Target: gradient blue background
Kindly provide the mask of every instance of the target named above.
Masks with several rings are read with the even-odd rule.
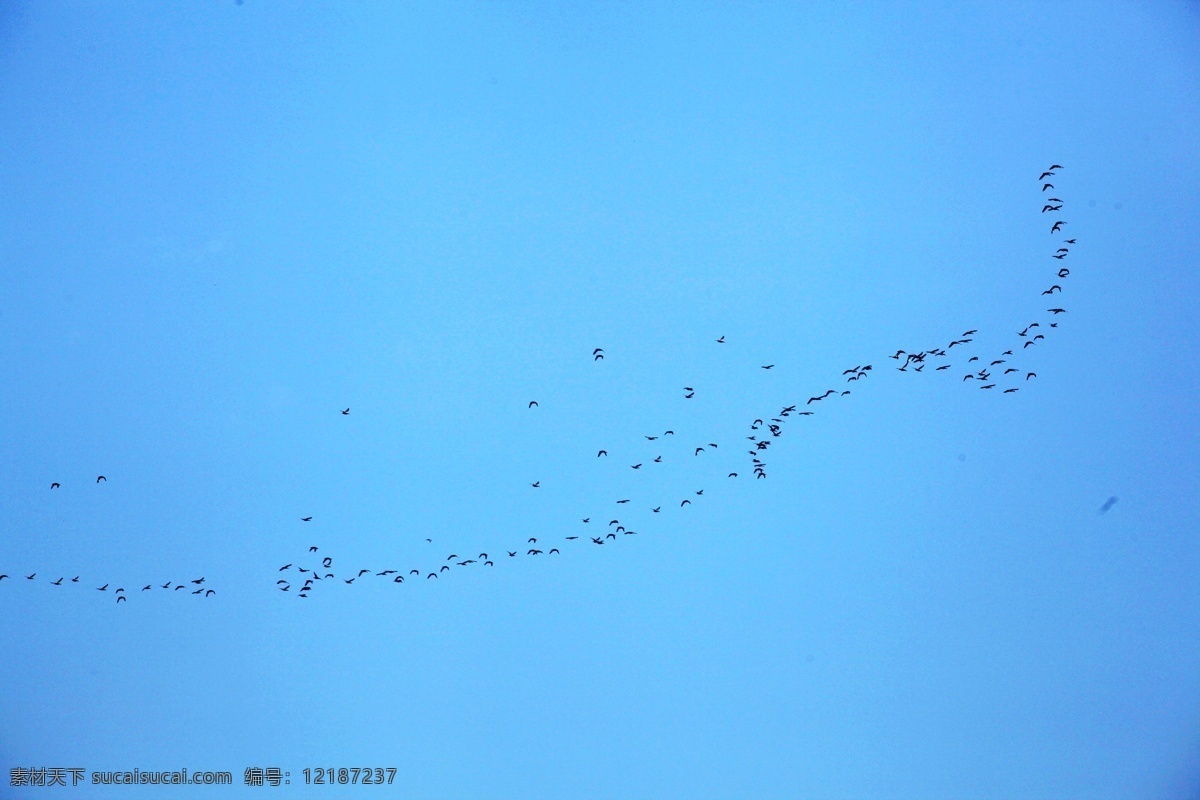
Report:
[[[0,19],[0,573],[0,749],[4,797],[228,796],[478,798],[1180,798],[1200,793],[1199,301],[1200,9],[1195,3],[932,4],[292,4],[5,3]],[[900,375],[886,355],[944,344],[973,327],[984,356],[1020,343],[1013,333],[1044,314],[1054,247],[1036,176],[1052,162],[1073,248],[1061,327],[1022,362],[1040,376],[1009,396],[974,390],[954,371]],[[9,789],[12,766],[230,770],[239,788]],[[341,570],[435,567],[450,553],[500,557],[432,580],[324,585],[304,602],[273,588],[280,564],[307,562],[313,544]],[[841,383],[841,370],[870,362],[875,375],[811,417],[793,419],[769,453],[770,479],[751,481],[743,446],[747,422]],[[620,515],[641,533],[603,546],[567,541],[560,556],[504,557],[529,536],[553,542]],[[322,766],[396,766],[394,788],[304,788],[301,769]],[[289,769],[289,788],[240,789],[247,766]],[[141,586],[202,576],[218,593],[206,600]],[[108,581],[133,595],[120,606],[93,588]],[[663,453],[660,470],[628,470]],[[642,440],[673,427],[677,441]]]

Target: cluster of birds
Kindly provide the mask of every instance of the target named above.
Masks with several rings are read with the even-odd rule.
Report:
[[[982,390],[1000,389],[1001,394],[1014,394],[1020,390],[1020,384],[1037,377],[1036,373],[1017,366],[1017,362],[1025,355],[1027,350],[1045,340],[1047,335],[1059,327],[1058,317],[1067,311],[1061,307],[1052,307],[1045,311],[1049,316],[1031,321],[1014,334],[1018,338],[1010,348],[990,356],[970,355],[965,362],[969,371],[962,378],[960,383],[971,381]],[[904,361],[897,369],[902,372],[914,373],[921,372],[927,364],[940,364],[931,371],[944,371],[954,366],[947,360],[944,364],[937,360],[950,358],[950,350],[957,346],[963,346],[964,350],[974,341],[973,336],[979,331],[969,330],[943,347],[935,347],[915,352],[898,351],[890,357],[898,361],[903,355]],[[1065,202],[1057,197],[1049,197],[1043,206],[1042,213],[1061,211]],[[1063,292],[1062,283],[1053,283],[1040,295],[1052,297]],[[1060,247],[1050,256],[1061,263],[1070,254],[1070,247]],[[1040,175],[1039,181],[1055,176],[1062,166],[1054,163]],[[1055,279],[1063,281],[1070,275],[1070,269],[1061,265],[1055,272]],[[1057,219],[1050,228],[1051,235],[1059,233],[1068,222]],[[1043,182],[1042,193],[1056,189],[1052,183]],[[1062,244],[1074,246],[1076,238],[1062,239]]]
[[[202,577],[176,583],[169,581],[161,585],[149,584],[142,587],[139,591],[165,590],[172,591],[187,590],[188,594],[195,596],[210,597],[216,594],[216,590],[203,586],[206,580]],[[72,586],[79,588],[80,576],[76,575],[68,581],[64,575],[53,581],[46,581],[50,586],[71,588]],[[124,587],[114,588],[112,594],[117,604],[128,601],[128,596]],[[106,582],[102,586],[94,587],[97,592],[108,592],[111,582]],[[37,572],[23,576],[26,581],[37,581]],[[0,574],[0,583],[11,577],[7,574]]]
[[[486,569],[495,567],[497,560],[559,555],[562,548],[610,545],[639,533],[619,518],[612,518],[594,537],[591,533],[560,531],[551,548],[532,535],[522,544],[504,548],[498,559],[485,551],[472,558],[451,552],[444,561],[430,566],[361,567],[347,578],[332,571],[333,559],[325,556],[318,565],[284,564],[278,571],[304,575],[303,579],[277,578],[277,589],[307,598],[320,586],[341,584],[352,585],[364,578],[385,580],[397,585],[415,581],[439,580],[461,569]],[[896,371],[908,374],[943,372],[952,369],[960,352],[969,370],[959,383],[974,381],[983,389],[1000,389],[1001,394],[1016,394],[1021,384],[1037,377],[1036,373],[1016,365],[1022,354],[1046,338],[1046,333],[1059,326],[1055,319],[1066,310],[1058,307],[1047,309],[1048,318],[1031,322],[1015,334],[1022,341],[1021,349],[1011,348],[987,358],[971,352],[978,329],[968,330],[942,345],[915,351],[898,350],[888,357],[897,362]],[[852,395],[848,384],[868,380],[876,373],[873,365],[868,363],[846,368],[842,373],[843,385],[783,406],[772,416],[757,417],[749,424],[746,439],[749,443],[750,471],[756,480],[767,478],[766,452],[783,433],[786,423],[796,417],[814,416],[824,404]],[[665,451],[628,465],[631,470],[640,471],[662,463]],[[720,447],[718,442],[706,441],[686,445],[693,458]],[[684,509],[705,494],[702,488],[679,500],[677,509]],[[676,432],[667,429],[659,434],[642,436],[648,442],[664,442]],[[1055,196],[1043,207],[1043,213],[1061,211],[1064,202]],[[1043,172],[1039,180],[1054,176],[1063,166],[1055,164]],[[1051,256],[1060,262],[1065,259],[1070,249],[1062,246]],[[684,400],[694,399],[697,387],[682,386]],[[1050,296],[1063,291],[1057,282],[1041,294]],[[1051,235],[1060,232],[1067,221],[1058,220],[1051,226]],[[647,508],[650,514],[658,514],[673,501]],[[1070,273],[1064,265],[1056,270],[1057,280],[1064,280]],[[604,360],[603,348],[593,349],[593,360]],[[615,499],[615,504],[622,507],[632,502],[629,498]],[[595,458],[608,458],[608,449],[598,449]],[[583,525],[591,525],[594,515],[580,518]],[[529,410],[541,407],[535,399],[526,405]],[[727,343],[724,334],[714,341],[718,346]],[[528,484],[534,489],[541,489],[541,479]],[[775,364],[759,365],[763,371],[773,370]],[[728,472],[727,479],[738,479],[739,472]],[[1048,182],[1042,186],[1044,192],[1055,188]],[[316,546],[309,548],[309,555],[319,552]],[[1075,245],[1075,239],[1066,239],[1064,244]]]
[[[294,597],[307,598],[319,587],[381,579],[397,586],[415,580],[438,580],[461,569],[490,569],[506,559],[559,556],[562,548],[611,545],[640,533],[618,517],[609,519],[606,525],[592,524],[593,513],[574,524],[590,527],[560,532],[553,544],[530,535],[525,542],[498,550],[494,556],[485,551],[473,556],[451,553],[433,566],[360,567],[348,573],[333,572],[334,559],[311,545],[302,558],[280,566],[276,573],[275,588]],[[1067,311],[1059,306],[1047,309],[1049,317],[1032,320],[1014,335],[1019,338],[1011,348],[987,357],[971,352],[978,330],[969,330],[943,344],[914,351],[899,349],[888,357],[897,363],[896,370],[906,374],[946,372],[960,362],[968,371],[959,381],[1004,394],[1014,394],[1037,373],[1017,365],[1028,348],[1037,346],[1059,324],[1056,319]],[[785,425],[796,417],[814,416],[826,404],[851,395],[850,383],[860,383],[876,374],[873,364],[865,363],[844,369],[842,385],[780,407],[775,414],[755,418],[747,428],[749,472],[758,480],[767,478],[766,454],[776,439],[783,435]],[[656,464],[685,455],[698,458],[721,447],[720,442],[704,440],[667,446],[668,439],[674,442],[676,431],[669,429],[657,434],[643,434],[645,441],[653,444],[654,450],[628,466],[632,471],[652,470]],[[704,498],[705,489],[701,487],[642,509],[628,510],[633,498],[614,498],[621,515],[643,513],[658,515],[667,507],[680,512]],[[140,591],[189,589],[189,594],[210,597],[216,590],[204,587],[204,577],[181,583],[147,584]],[[1055,189],[1053,183],[1043,182],[1064,168],[1055,163],[1041,174],[1042,194]],[[1047,197],[1041,213],[1060,212],[1065,202],[1057,197]],[[1060,247],[1051,256],[1061,264],[1070,252],[1069,247]],[[1054,283],[1040,294],[1052,296],[1063,291],[1061,283]],[[1065,281],[1071,270],[1060,265],[1055,272],[1056,281]],[[689,385],[682,388],[684,400],[694,399],[697,389]],[[1068,222],[1058,219],[1050,228],[1051,235],[1058,234]],[[605,361],[604,348],[593,348],[593,362]],[[115,590],[118,604],[126,600],[124,588]],[[600,448],[595,458],[609,458],[608,448]],[[730,471],[723,480],[739,479],[739,471]],[[540,408],[536,400],[529,400],[527,410]],[[531,489],[541,489],[541,479],[529,483]],[[716,345],[727,344],[724,334],[715,340]],[[764,364],[760,369],[771,371],[776,364]],[[1062,240],[1065,245],[1075,245],[1075,238]],[[341,415],[349,416],[350,407],[340,410]],[[62,587],[64,577],[50,584]],[[301,517],[302,522],[312,522],[313,516]],[[109,591],[107,582],[96,590]],[[36,573],[24,577],[33,582]],[[107,481],[101,474],[96,483]],[[10,576],[0,574],[0,582]],[[78,575],[69,583],[79,583]],[[50,488],[60,489],[57,481]]]
[[[170,581],[160,584],[153,582],[142,586],[138,593],[156,590],[166,590],[174,592],[187,590],[184,594],[208,598],[216,594],[216,590],[203,585],[206,581],[205,576],[197,579],[187,579],[178,582]],[[70,589],[84,588],[79,575],[74,576],[69,579],[64,575],[52,581],[44,576],[41,580],[45,585]],[[27,575],[14,577],[0,572],[0,586],[6,579],[17,580],[22,576],[26,581],[39,582],[37,571]],[[128,601],[128,595],[124,587],[117,587],[108,596],[114,597],[117,604]],[[108,593],[113,582],[109,580],[100,586],[92,587],[96,591]],[[62,489],[62,484],[56,480],[50,484],[50,491]],[[98,475],[95,484],[107,483],[106,475]]]

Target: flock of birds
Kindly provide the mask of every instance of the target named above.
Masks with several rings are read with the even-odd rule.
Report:
[[[460,569],[494,569],[498,560],[560,555],[562,548],[612,545],[638,533],[622,517],[631,498],[618,498],[613,503],[620,508],[606,524],[593,513],[580,519],[580,532],[561,532],[551,548],[535,535],[490,554],[485,551],[473,556],[453,552],[432,566],[358,567],[348,577],[333,571],[333,557],[326,555],[304,565],[297,561],[280,566],[276,574],[276,589],[304,599],[320,587],[379,579],[398,585],[413,581],[438,580]],[[1024,383],[1037,377],[1037,373],[1016,365],[1031,347],[1036,347],[1059,323],[1055,320],[1067,311],[1059,306],[1045,310],[1049,316],[1031,321],[1013,335],[1018,338],[1013,347],[991,356],[980,356],[971,349],[977,330],[968,330],[945,344],[914,351],[899,349],[889,357],[897,363],[896,370],[906,374],[946,372],[957,364],[968,371],[958,383],[970,382],[983,390],[999,389],[1001,394],[1016,394]],[[858,364],[843,371],[844,385],[784,406],[776,414],[755,418],[747,428],[749,471],[757,480],[767,478],[766,453],[791,420],[816,414],[821,404],[852,394],[846,385],[869,379],[875,372],[873,364]],[[677,510],[686,508],[705,495],[701,487],[688,496],[672,498],[648,509],[650,514],[659,514],[678,500]],[[693,458],[720,447],[717,442],[706,441],[686,445]],[[635,472],[663,462],[662,453],[653,458],[628,465]],[[1062,211],[1064,200],[1050,196],[1041,213]],[[676,435],[671,429],[642,438],[651,443]],[[1055,175],[1064,167],[1054,164],[1041,174],[1039,182]],[[683,400],[694,399],[697,389],[691,385],[682,387]],[[1051,296],[1062,292],[1062,285],[1056,282],[1040,294]],[[1052,257],[1061,263],[1070,251],[1068,247],[1059,247]],[[1065,281],[1071,271],[1062,265],[1056,269],[1056,280]],[[1068,222],[1057,219],[1050,228],[1051,235],[1058,234]],[[593,349],[593,361],[604,360],[604,348]],[[608,458],[608,449],[599,449],[596,458]],[[739,479],[740,472],[727,472],[726,479]],[[536,400],[527,402],[529,411],[540,407]],[[1051,183],[1043,183],[1042,193],[1055,189]],[[718,346],[727,343],[724,334],[714,341]],[[532,489],[542,488],[540,479],[529,484]],[[318,554],[319,548],[311,545],[307,555]],[[1075,238],[1062,240],[1064,245],[1075,245]],[[775,364],[765,364],[760,369],[770,371]]]
[[[613,498],[614,512],[598,519],[594,512],[574,523],[574,530],[561,532],[554,541],[532,536],[502,549],[475,554],[452,552],[435,564],[354,568],[347,573],[334,570],[334,559],[313,545],[299,558],[278,567],[273,574],[277,591],[305,599],[320,587],[355,584],[363,580],[381,579],[396,585],[437,580],[464,569],[489,569],[508,559],[560,556],[563,548],[610,546],[639,533],[628,520],[632,498]],[[944,343],[917,350],[899,349],[888,357],[895,363],[895,370],[908,375],[946,372],[958,365],[958,373],[966,370],[957,383],[1013,395],[1038,374],[1020,364],[1030,347],[1037,347],[1058,325],[1065,308],[1054,306],[1013,334],[1012,347],[990,355],[981,355],[972,348],[978,330],[968,330]],[[765,414],[750,421],[745,439],[749,460],[748,473],[758,480],[767,478],[766,454],[777,439],[782,437],[789,422],[817,414],[823,406],[851,395],[851,382],[857,386],[877,373],[873,364],[861,363],[843,370],[841,385],[780,407],[775,414]],[[628,465],[632,471],[649,470],[669,453],[672,458],[689,453],[693,459],[720,448],[721,443],[705,440],[666,448],[666,442],[675,440],[675,431],[670,429],[643,438],[661,452]],[[202,577],[181,581],[149,582],[136,592],[184,591],[188,595],[206,598],[216,595]],[[669,508],[681,513],[704,498],[704,486],[635,511],[656,516]],[[1053,280],[1065,282],[1071,271],[1063,264],[1076,240],[1067,237],[1051,256],[1059,263]],[[1063,167],[1054,163],[1040,175],[1043,195],[1056,189],[1045,179],[1055,177]],[[1047,195],[1041,212],[1061,216],[1064,200]],[[54,587],[80,586],[80,576],[54,580],[40,579]],[[1052,297],[1063,292],[1063,283],[1054,282],[1040,295]],[[110,593],[118,604],[127,601],[127,591],[121,586]],[[1068,222],[1057,218],[1050,227],[1051,235],[1059,234]],[[697,389],[689,385],[681,388],[684,401],[694,399]],[[605,360],[605,349],[597,347],[591,352],[594,363]],[[729,471],[722,480],[739,480],[741,471]],[[595,458],[609,458],[608,449],[600,448]],[[535,399],[526,405],[529,412],[541,407]],[[111,580],[93,590],[108,593]],[[36,572],[22,577],[31,583],[39,580]],[[724,334],[713,341],[717,346],[727,343]],[[531,490],[541,489],[541,480],[530,482]],[[11,576],[0,573],[0,587]],[[760,369],[771,371],[776,364],[764,364]],[[51,490],[61,490],[60,482],[51,483]],[[340,409],[341,415],[350,416],[351,408]],[[99,475],[96,484],[107,482],[106,476]],[[306,515],[300,522],[311,522],[314,517]]]

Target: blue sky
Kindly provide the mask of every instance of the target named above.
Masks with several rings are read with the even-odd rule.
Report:
[[[1197,413],[1200,17],[1196,3],[931,4],[283,4],[252,1],[160,4],[9,3],[0,13],[0,488],[1,757],[7,796],[325,796],[371,790],[304,786],[305,767],[396,767],[395,796],[430,798],[1156,798],[1200,795],[1200,517]],[[13,767],[231,771],[238,788],[9,788]],[[970,355],[1019,367],[991,392],[964,377]],[[890,354],[941,349],[973,328],[972,341],[902,373]],[[286,769],[289,787],[242,788],[245,768]],[[332,574],[301,600],[298,572],[328,556]],[[749,436],[768,440],[766,479],[753,479]],[[795,403],[777,438],[748,427]],[[869,363],[869,378],[848,383],[842,371]],[[1061,163],[1047,193],[1037,176]]]

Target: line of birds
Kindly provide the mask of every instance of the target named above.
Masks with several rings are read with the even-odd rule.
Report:
[[[277,577],[275,585],[282,592],[307,598],[318,585],[352,585],[365,577],[382,578],[399,585],[418,577],[423,581],[436,580],[457,568],[493,568],[497,561],[485,551],[471,559],[453,553],[434,567],[390,567],[383,569],[360,568],[348,576],[333,572],[333,557],[321,556],[320,565],[289,562],[276,571],[305,576],[300,578]],[[833,388],[781,407],[777,414],[754,418],[748,429],[750,471],[758,480],[767,478],[766,452],[783,433],[785,424],[793,417],[812,416],[830,400],[851,396],[851,388]],[[1038,376],[1036,372],[1015,366],[1017,354],[1011,348],[984,362],[979,355],[971,355],[965,363],[980,365],[964,375],[960,382],[974,381],[984,390],[1000,388],[1002,394],[1015,394],[1021,387],[1000,384],[1023,378],[1022,384]],[[612,519],[598,536],[564,530],[558,547],[539,547],[538,537],[530,536],[522,545],[503,549],[504,558],[553,556],[561,554],[560,547],[588,544],[600,546],[640,533],[620,519]],[[970,329],[943,345],[916,351],[900,349],[888,357],[899,363],[895,370],[903,373],[940,372],[952,369],[951,354],[969,350],[979,330]],[[664,455],[674,460],[681,452],[697,459],[710,450],[720,450],[720,443],[705,439],[684,446],[680,442],[672,450],[664,449],[667,438],[676,436],[672,428],[657,434],[642,434],[647,442],[659,442],[653,459],[647,454],[628,467],[641,475],[655,464],[664,464]],[[1054,320],[1066,310],[1057,307],[1048,309],[1045,327],[1037,319],[1015,334],[1023,339],[1021,352],[1045,339],[1045,333],[1059,326]],[[876,373],[873,364],[867,363],[845,369],[841,374],[845,384],[862,382]],[[681,511],[705,495],[702,487],[677,500]],[[190,587],[169,582],[143,586],[142,592],[158,589],[177,591]],[[1056,197],[1047,198],[1041,213],[1061,211],[1065,201]],[[670,504],[659,501],[647,503],[642,512],[658,516]],[[198,587],[189,594],[211,597],[216,591],[202,586],[204,578],[190,581]],[[1040,175],[1039,182],[1056,175],[1064,167],[1054,164]],[[605,360],[604,348],[597,347],[591,352],[594,363]],[[682,388],[684,400],[694,399],[697,389],[691,385]],[[1052,256],[1061,263],[1071,250],[1061,246]],[[1042,295],[1062,293],[1062,283],[1053,283]],[[1063,265],[1056,270],[1056,279],[1065,280],[1071,272]],[[1051,226],[1051,234],[1058,233],[1067,222],[1059,219]],[[629,497],[615,499],[616,506],[627,506],[634,501]],[[608,458],[609,448],[598,448],[595,458]],[[124,588],[116,590],[118,604],[126,600]],[[593,512],[575,524],[591,525]],[[542,479],[529,482],[531,489],[542,489]],[[765,373],[775,369],[776,363],[759,365]],[[529,400],[527,410],[541,408],[537,400]],[[1055,189],[1053,184],[1043,182],[1042,193]],[[728,471],[726,479],[738,479],[739,471]],[[714,340],[717,345],[727,344],[725,334]],[[342,416],[349,416],[351,408],[340,409]],[[300,517],[301,522],[312,522],[313,516]],[[99,475],[96,483],[107,482],[105,476]],[[63,586],[63,577],[51,585]],[[96,590],[108,591],[108,582]],[[307,555],[319,552],[313,545]],[[55,481],[50,488],[59,489],[61,485]],[[1063,242],[1074,246],[1075,238]],[[10,576],[0,574],[0,583]],[[24,577],[33,581],[36,573]]]
[[[141,588],[139,593],[154,590],[168,590],[173,591],[188,590],[188,594],[207,598],[216,594],[216,590],[202,585],[206,580],[205,576],[176,583],[169,581],[160,585],[153,583],[147,584]],[[52,581],[47,581],[47,585],[69,588],[73,586],[77,588],[85,588],[81,583],[81,576],[77,575],[68,580],[63,575]],[[124,587],[114,588],[112,594],[115,598],[115,603],[127,602],[128,596]],[[93,587],[95,591],[108,592],[112,582],[109,581],[98,587]],[[36,581],[38,572],[22,576],[26,581]],[[0,585],[7,579],[14,579],[10,575],[0,573]]]

